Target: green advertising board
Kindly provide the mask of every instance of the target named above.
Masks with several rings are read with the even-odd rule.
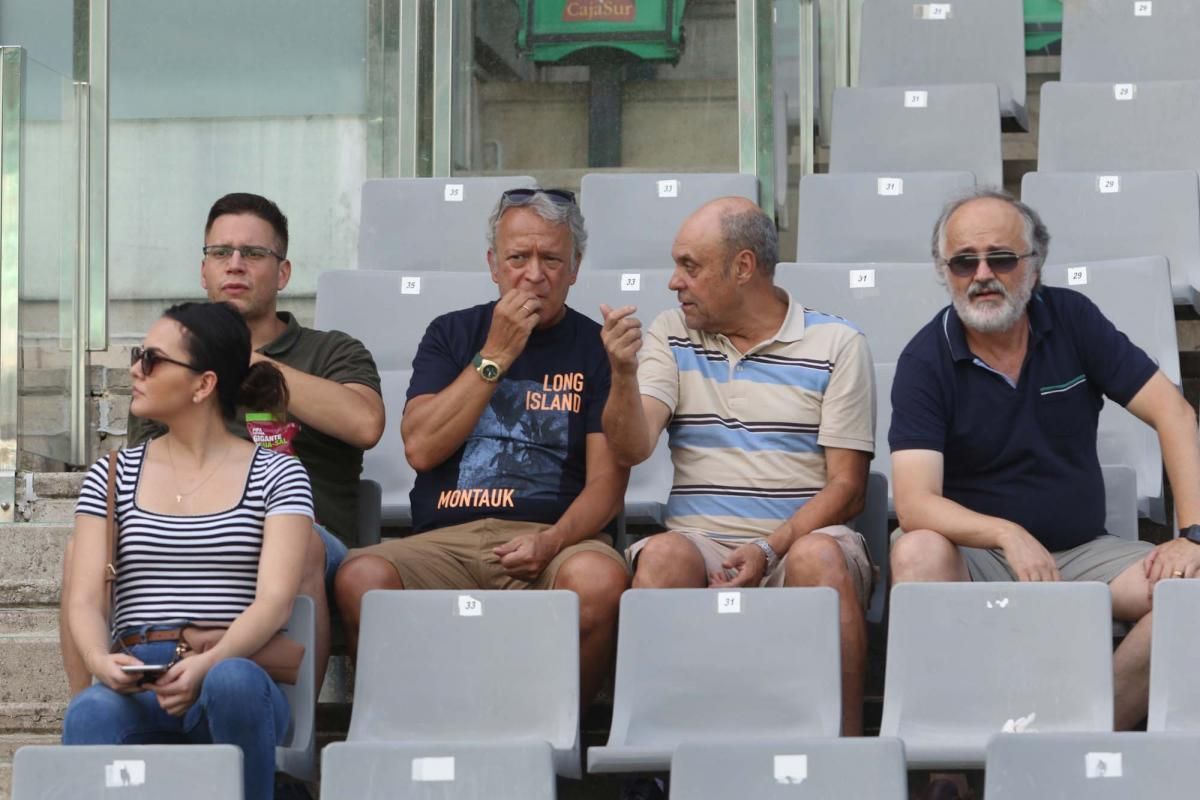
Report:
[[[518,0],[522,21],[518,31],[518,48],[538,63],[559,62],[593,48],[609,48],[623,51],[641,60],[677,62],[682,48],[682,21],[686,0]],[[579,56],[571,61],[586,61],[586,56]]]

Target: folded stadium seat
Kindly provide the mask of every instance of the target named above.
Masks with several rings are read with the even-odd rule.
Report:
[[[1137,473],[1133,468],[1124,464],[1102,464],[1101,468],[1104,480],[1106,509],[1105,531],[1109,533],[1133,541],[1139,539],[1138,516]]]
[[[820,738],[725,742],[681,743],[675,753],[671,767],[670,795],[677,800],[729,800],[733,798],[754,798],[758,800],[789,800],[800,797],[806,800],[844,800],[848,798],[869,798],[873,800],[907,800],[907,780],[903,745],[897,738]]]
[[[885,618],[890,576],[889,490],[887,478],[880,472],[873,471],[868,474],[868,479],[864,511],[848,525],[864,536],[869,554],[877,572],[869,601],[866,616],[869,623],[882,624]]]
[[[1200,6],[1193,2],[1153,2],[1149,0],[1090,0],[1063,4],[1063,40],[1061,70],[1062,80],[1072,82],[1090,81],[1119,82],[1161,80],[1200,80],[1200,50],[1196,46],[1196,34],[1200,27]]]
[[[283,635],[306,645],[296,685],[280,684],[291,711],[291,722],[282,745],[276,748],[276,769],[304,781],[315,781],[317,776],[317,752],[315,731],[316,701],[320,687],[315,686],[315,610],[312,598],[305,595],[298,595]]]
[[[1109,175],[1140,171],[1200,169],[1200,138],[1190,134],[1200,128],[1200,85],[1199,81],[1157,81],[1106,83],[1079,83],[1049,82],[1042,86],[1038,147],[1038,172],[1089,172]]]
[[[1156,583],[1153,600],[1154,619],[1152,632],[1149,705],[1147,731],[1200,733],[1200,686],[1194,678],[1200,644],[1200,618],[1195,611],[1200,605],[1200,581],[1167,579]]]
[[[1175,323],[1169,288],[1170,277],[1166,260],[1159,255],[1144,258],[1097,261],[1043,267],[1043,280],[1047,285],[1071,288],[1089,296],[1118,329],[1149,354],[1172,383],[1182,386]],[[1140,513],[1160,523],[1166,522],[1160,445],[1155,430],[1115,403],[1106,402],[1101,412],[1097,445],[1102,464],[1127,464],[1136,470]],[[1051,245],[1052,254],[1058,245],[1056,238]]]
[[[872,87],[935,84],[985,83],[997,85],[999,93],[998,113],[1015,119],[1022,129],[1030,129],[1026,107],[1025,24],[1023,0],[956,0],[952,2],[914,3],[910,0],[864,0],[861,12],[861,37],[858,85]]]
[[[340,270],[324,272],[318,278],[315,327],[324,330],[340,330],[359,339],[371,353],[379,370],[410,369],[419,344],[429,323],[442,314],[499,299],[499,290],[486,272],[406,272],[375,270]]]
[[[887,480],[889,513],[894,512],[894,485],[888,436],[892,414],[891,396],[896,368],[896,362],[882,363],[876,362],[875,367],[876,397],[876,444],[874,456],[871,466],[872,471],[880,473]]]
[[[988,744],[984,796],[989,800],[1058,800],[1062,798],[1120,799],[1137,798],[1171,798],[1191,796],[1195,790],[1194,760],[1200,749],[1200,734],[1121,732],[1117,733],[1003,734],[995,736]]]
[[[556,772],[567,777],[580,777],[579,722],[579,597],[572,591],[374,591],[365,595],[360,633],[354,702],[347,740],[353,743],[372,742],[402,743],[430,747],[460,743],[496,744],[545,740],[552,749]]]
[[[486,271],[487,221],[504,190],[537,186],[536,181],[527,175],[498,177],[396,178],[368,180],[363,183],[357,265],[362,268],[411,271],[462,270]]]
[[[405,527],[411,525],[411,508],[409,494],[415,482],[416,473],[406,460],[401,432],[401,425],[407,390],[412,374],[412,369],[381,371],[382,393],[386,414],[385,431],[376,446],[364,453],[363,468],[363,477],[378,483],[381,488],[381,523],[386,526]]]
[[[1093,173],[1027,173],[1022,180],[1022,199],[1040,213],[1053,237],[1047,263],[1061,264],[1157,255],[1165,256],[1169,262],[1171,289],[1175,302],[1200,309],[1200,182],[1194,169],[1165,172],[1130,172],[1101,175]]]
[[[834,92],[829,173],[875,173],[931,171],[967,171],[973,174],[978,185],[999,187],[1003,183],[1000,127],[995,124],[995,111],[999,103],[998,89],[993,84],[967,84],[945,85],[916,84],[893,88],[839,88]]]
[[[339,742],[328,745],[322,752],[321,800],[553,800],[557,793],[551,748],[545,741],[531,740],[523,742],[468,743],[460,742],[433,745],[383,742]]]
[[[968,172],[918,172],[914,173],[860,173],[807,175],[800,179],[797,254],[797,262],[931,262],[930,233],[944,206],[951,200],[975,187],[974,176]]]
[[[927,246],[935,220],[930,220],[924,235],[926,242],[926,256],[922,263],[779,263],[776,270],[776,282],[807,308],[842,317],[864,332],[875,364],[894,362],[915,334],[950,302],[947,291],[940,281]]]
[[[621,598],[614,705],[608,744],[587,749],[589,773],[660,772],[670,768],[674,749],[684,741],[716,742],[839,735],[841,724],[838,613],[838,597],[834,589],[814,588],[627,590]]]
[[[986,744],[992,735],[1006,730],[1053,733],[1111,731],[1113,722],[1112,626],[1109,588],[1101,583],[903,583],[892,588],[884,698],[880,735],[902,738],[910,769],[978,769],[984,765]]]
[[[26,746],[17,750],[13,759],[12,800],[37,800],[124,797],[136,798],[169,797],[173,800],[243,800],[242,750],[234,745],[187,745],[63,746]]]
[[[682,222],[707,201],[724,196],[741,196],[758,202],[759,188],[757,178],[752,174],[724,173],[635,173],[605,174],[589,173],[582,178],[580,202],[588,233],[588,243],[583,266],[589,270],[606,269],[627,271],[671,267],[671,245]]]

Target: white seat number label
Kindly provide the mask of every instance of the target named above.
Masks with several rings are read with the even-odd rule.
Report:
[[[409,295],[419,295],[421,292],[421,278],[418,276],[406,276],[401,278],[401,293]]]
[[[464,188],[462,184],[446,184],[444,188],[444,202],[462,202],[464,199]]]
[[[803,754],[795,755],[774,755],[774,778],[776,783],[791,785],[801,784],[807,777],[807,756]]]
[[[1085,754],[1085,775],[1087,779],[1104,778],[1119,778],[1123,776],[1122,753],[1116,752],[1090,752]]]
[[[411,772],[411,778],[413,782],[451,782],[455,780],[455,757],[424,757],[412,759]]]
[[[1139,0],[1134,3],[1134,15],[1140,17],[1147,17],[1152,16],[1152,11],[1153,3],[1149,0]]]
[[[640,273],[622,273],[620,280],[620,287],[622,292],[635,292],[640,291],[640,281],[641,277]]]
[[[657,187],[658,197],[663,198],[678,198],[678,181],[674,179],[662,180],[657,181]]]
[[[907,90],[904,94],[904,103],[906,108],[925,108],[928,104],[928,92],[924,90]]]
[[[1068,267],[1068,286],[1085,285],[1088,283],[1088,268],[1086,266]]]
[[[140,786],[145,784],[146,776],[146,766],[144,760],[116,760],[110,764],[105,764],[105,788],[116,788]]]
[[[853,289],[866,289],[875,287],[875,269],[858,269],[849,271],[849,286]]]
[[[469,595],[459,595],[457,599],[459,616],[482,616],[483,612],[482,602],[475,598]]]
[[[1099,176],[1097,183],[1098,189],[1101,193],[1116,193],[1120,192],[1120,176]]]
[[[717,609],[719,614],[738,614],[741,610],[741,592],[719,592],[717,596]]]
[[[948,3],[930,3],[914,5],[914,16],[919,19],[939,21],[949,19],[952,15],[952,4]]]
[[[903,194],[903,179],[899,178],[894,178],[882,177],[877,179],[877,194],[883,196],[898,196]]]
[[[1113,90],[1115,99],[1119,101],[1133,100],[1136,95],[1136,88],[1135,84],[1114,84]]]

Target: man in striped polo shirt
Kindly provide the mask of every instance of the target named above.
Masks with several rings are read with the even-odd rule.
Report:
[[[860,735],[866,646],[864,608],[872,581],[872,569],[862,536],[844,525],[863,509],[869,463],[874,449],[874,389],[872,360],[863,334],[845,320],[806,309],[773,284],[778,242],[772,220],[745,198],[721,198],[702,207],[682,225],[671,252],[676,266],[668,285],[678,296],[682,308],[662,313],[644,334],[632,308],[604,309],[605,323],[602,334],[612,367],[612,385],[602,421],[611,449],[624,466],[647,460],[664,428],[668,431],[675,473],[667,508],[666,531],[635,543],[626,554],[634,567],[634,587],[775,586],[830,586],[839,591],[843,682],[843,734]]]

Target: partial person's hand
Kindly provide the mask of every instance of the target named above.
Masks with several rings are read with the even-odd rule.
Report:
[[[145,686],[156,694],[160,707],[172,716],[183,716],[197,700],[204,678],[213,665],[206,653],[182,659],[154,683]]]
[[[1143,561],[1146,576],[1152,597],[1154,585],[1161,579],[1192,578],[1200,576],[1200,546],[1183,537],[1159,545],[1150,552]]]
[[[635,374],[638,366],[637,355],[642,345],[641,321],[630,315],[636,312],[636,306],[624,306],[615,310],[605,304],[601,304],[600,309],[603,316],[602,340],[609,357],[612,372],[626,375]]]
[[[521,534],[493,549],[493,553],[500,559],[500,563],[507,574],[514,578],[528,582],[536,580],[557,554],[560,548],[555,538],[547,532]]]
[[[1005,557],[1020,582],[1050,582],[1062,580],[1053,556],[1039,541],[1022,528],[1016,528],[1000,545]]]
[[[138,673],[127,673],[121,670],[121,666],[138,665],[144,663],[137,658],[126,653],[106,654],[90,667],[94,677],[104,685],[116,692],[123,694],[130,694],[143,690],[138,684],[142,676]]]
[[[734,570],[735,574],[729,579],[724,571],[715,571],[709,574],[709,586],[723,588],[732,587],[757,587],[765,576],[767,557],[761,548],[752,543],[742,545],[731,552],[722,564],[723,570]]]
[[[495,306],[487,338],[481,352],[483,356],[497,362],[505,372],[523,351],[530,335],[539,322],[543,301],[530,291],[514,288],[505,293]]]

